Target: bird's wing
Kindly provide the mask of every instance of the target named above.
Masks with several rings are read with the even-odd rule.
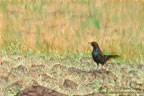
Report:
[[[99,52],[99,53],[103,58],[104,56],[104,55],[99,47],[98,46]]]

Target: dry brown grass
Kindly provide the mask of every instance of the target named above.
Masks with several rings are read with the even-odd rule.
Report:
[[[126,0],[125,1],[119,0],[102,0],[104,1],[96,0],[66,0],[68,1],[61,0],[57,0],[51,1],[52,0],[43,1],[45,0],[30,1],[32,0],[26,1],[21,1],[17,0],[13,1],[8,0],[1,2],[2,6],[2,10],[4,17],[3,22],[5,22],[5,29],[3,32],[4,49],[9,52],[10,52],[15,48],[21,51],[21,52],[25,52],[29,50],[33,51],[36,50],[41,53],[45,52],[52,53],[61,54],[69,52],[71,53],[75,53],[90,52],[90,47],[88,44],[89,41],[97,41],[102,49],[106,53],[116,53],[120,55],[125,58],[131,58],[132,60],[143,59],[142,53],[144,54],[143,48],[144,44],[144,39],[143,15],[144,17],[143,10],[144,10],[143,5],[144,5],[143,1],[136,1]]]

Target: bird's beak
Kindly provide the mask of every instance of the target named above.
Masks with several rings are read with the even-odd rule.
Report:
[[[88,42],[88,44],[91,44],[91,42]]]

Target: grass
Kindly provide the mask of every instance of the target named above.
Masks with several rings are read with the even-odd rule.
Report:
[[[40,0],[36,1],[28,1],[26,2],[17,0],[13,1],[8,0],[0,2],[1,6],[2,22],[1,22],[3,26],[1,32],[2,36],[2,49],[7,53],[11,52],[16,51],[23,53],[30,52],[35,52],[60,55],[64,53],[67,54],[67,53],[80,54],[84,52],[89,53],[91,52],[91,48],[88,44],[89,41],[97,41],[104,52],[108,54],[117,54],[121,55],[124,59],[131,59],[132,61],[143,60],[144,58],[144,53],[143,49],[144,45],[143,22],[143,2],[133,1],[124,1],[114,0],[110,1],[79,0],[77,1],[73,0],[61,1],[63,0],[47,1]]]
[[[144,12],[144,1],[128,0],[124,1],[120,0],[101,0],[66,0],[68,1],[60,0],[35,0],[37,1],[30,0],[26,1],[20,0],[9,0],[5,1],[1,0],[0,3],[0,22],[0,44],[1,54],[5,56],[8,54],[17,54],[31,55],[43,57],[47,60],[51,58],[56,58],[55,62],[59,62],[59,60],[66,58],[73,58],[78,62],[84,57],[91,57],[91,51],[92,49],[88,42],[93,41],[97,41],[104,54],[117,54],[121,56],[120,58],[115,60],[111,60],[111,63],[121,63],[120,68],[128,63],[137,66],[144,63],[144,49],[144,24],[143,26],[144,18],[143,20]],[[66,67],[75,67],[80,69],[89,70],[94,67],[93,65],[89,66],[83,65],[78,64],[78,65],[72,64],[75,62],[67,61],[61,61],[63,65],[63,63],[67,62],[70,66]],[[119,72],[120,76],[119,80],[121,80],[123,73],[121,75],[120,70],[111,69],[115,72]],[[12,66],[7,66],[9,71],[16,66],[14,61]],[[69,92],[65,92],[65,89],[57,89],[65,93],[71,94]],[[129,71],[133,70],[137,70],[137,68],[133,69],[128,65]],[[82,93],[85,89],[77,91]],[[94,91],[97,92],[97,87]],[[44,84],[40,81],[42,85],[46,85]],[[100,86],[99,83],[95,85]],[[91,91],[92,86],[89,87]],[[83,82],[87,84],[87,81]],[[82,77],[77,80],[79,81]],[[142,78],[140,81],[143,82]],[[20,63],[19,65],[24,63]],[[6,72],[3,73],[7,74]],[[8,58],[9,57],[3,57]],[[4,61],[4,59],[1,60]],[[141,74],[141,72],[138,73]]]

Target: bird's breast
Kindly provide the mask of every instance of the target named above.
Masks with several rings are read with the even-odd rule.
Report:
[[[95,62],[98,63],[104,64],[105,62],[104,58],[103,57],[100,53],[100,50],[98,48],[94,48],[92,54],[92,56]]]
[[[92,56],[94,60],[98,58],[99,54],[98,50],[94,49],[92,53]]]
[[[94,49],[92,53],[94,56],[97,56],[99,53],[98,49]]]

